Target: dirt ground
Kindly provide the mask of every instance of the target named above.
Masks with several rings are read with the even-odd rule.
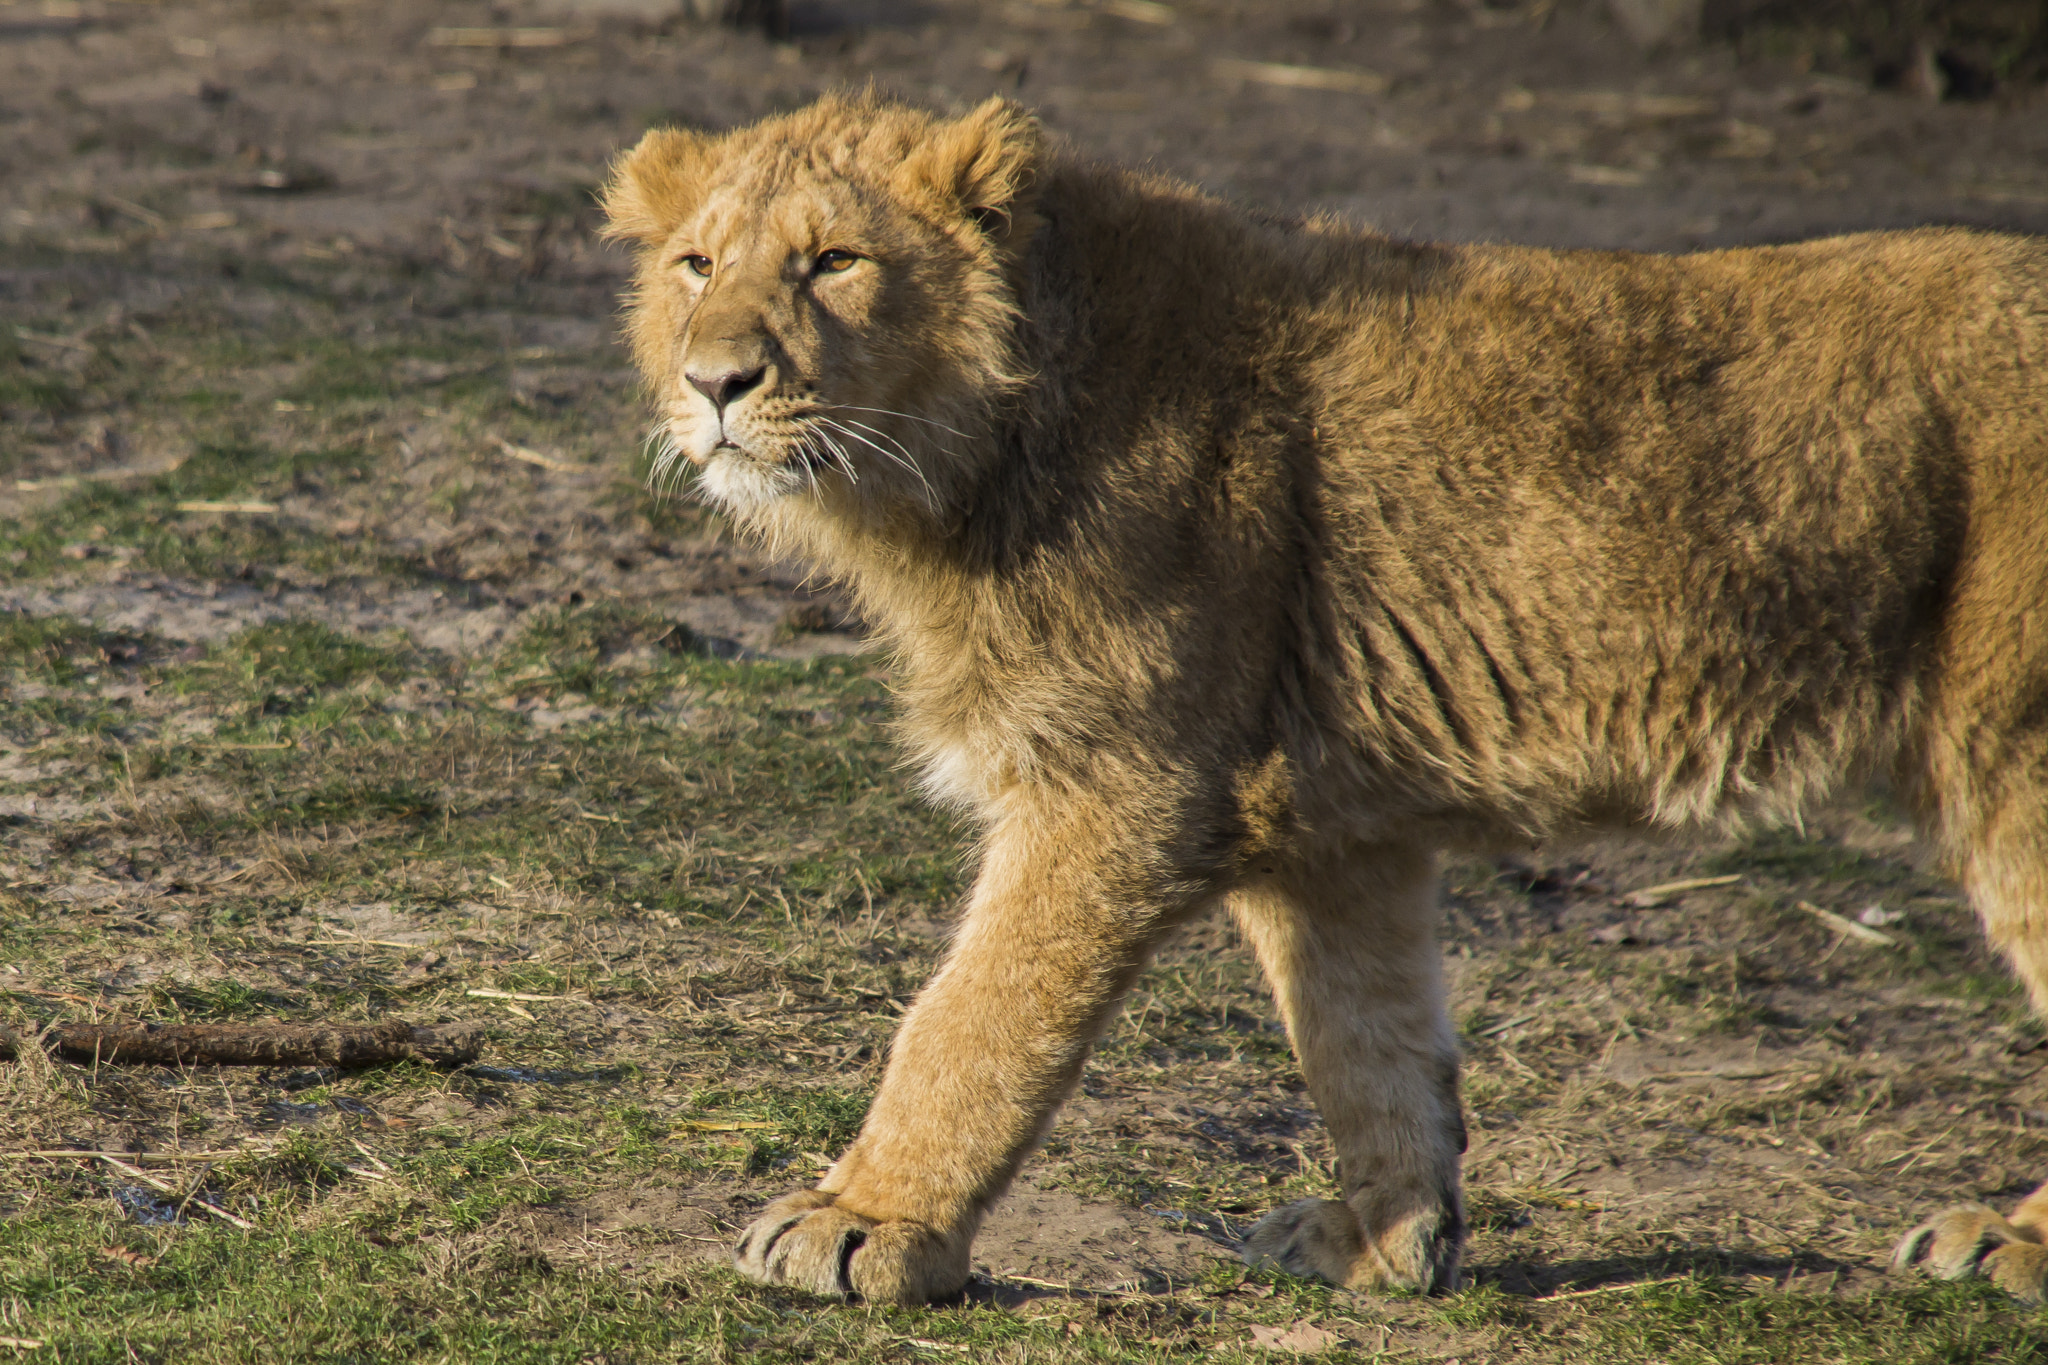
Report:
[[[2048,232],[2048,95],[2023,86],[1964,101],[1878,87],[1838,52],[1771,43],[1637,45],[1592,1],[797,3],[787,43],[675,17],[650,0],[161,4],[0,2],[0,625],[0,1024],[118,1010],[161,1019],[488,1015],[498,1028],[483,1064],[456,1075],[145,1074],[69,1067],[0,1077],[0,1147],[241,1154],[190,1186],[226,1208],[431,1247],[447,1266],[483,1244],[720,1307],[691,1340],[834,1359],[967,1350],[938,1315],[842,1342],[812,1307],[736,1290],[706,1263],[763,1199],[800,1181],[851,1132],[902,1003],[936,959],[962,834],[909,800],[889,763],[886,673],[829,587],[732,539],[712,517],[642,488],[644,418],[612,322],[625,259],[596,239],[591,193],[611,156],[657,122],[719,128],[867,81],[941,108],[1006,93],[1076,146],[1284,211],[1326,210],[1406,236],[1675,251],[1934,222]],[[979,1240],[973,1309],[1010,1314],[1018,1358],[1328,1350],[1397,1359],[2042,1359],[2043,1323],[1988,1297],[1939,1299],[1883,1273],[1891,1239],[1948,1201],[2010,1198],[2048,1172],[2048,1052],[1961,905],[1878,796],[1817,814],[1803,830],[1657,847],[1620,841],[1450,869],[1445,950],[1467,1051],[1476,1290],[1442,1305],[1370,1304],[1229,1270],[1235,1236],[1271,1205],[1329,1184],[1328,1147],[1244,952],[1221,925],[1195,928],[1148,975],[1047,1147]],[[167,1239],[194,1220],[134,1185],[11,1161],[0,1175],[0,1223],[119,1205],[95,1235]],[[173,1329],[63,1318],[0,1253],[0,1334],[193,1358]]]

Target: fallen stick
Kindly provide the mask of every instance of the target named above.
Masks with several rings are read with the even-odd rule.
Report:
[[[517,445],[501,437],[492,437],[493,441],[507,457],[554,472],[567,473],[578,473],[593,472],[590,467],[557,459],[526,447]]]
[[[1358,93],[1372,95],[1384,93],[1390,85],[1388,78],[1376,72],[1358,69],[1340,69],[1232,59],[1214,61],[1213,68],[1217,74],[1227,79],[1293,88]]]
[[[1647,1281],[1630,1281],[1544,1295],[1533,1301],[1543,1303],[1585,1298],[1602,1295],[1639,1290],[1679,1283],[1692,1279],[1691,1275],[1678,1275]]]
[[[105,1063],[153,1063],[173,1065],[322,1065],[356,1069],[403,1060],[421,1060],[440,1065],[459,1065],[474,1060],[481,1048],[482,1021],[470,1021],[421,1026],[393,1021],[376,1025],[171,1025],[130,1022],[52,1025],[44,1035],[45,1045],[70,1058]],[[17,1038],[0,1034],[0,1055],[16,1056],[26,1049]]]
[[[175,509],[182,512],[205,513],[238,513],[255,515],[276,513],[279,509],[278,505],[270,502],[251,500],[242,501],[188,500],[175,503]]]
[[[1742,873],[1720,876],[1692,878],[1641,888],[1622,898],[1626,904],[1636,908],[1656,908],[1679,894],[1693,890],[1713,888],[1735,884],[1742,880]]]
[[[1796,903],[1798,908],[1814,916],[1837,934],[1877,946],[1896,946],[1898,942],[1896,938],[1802,899]]]

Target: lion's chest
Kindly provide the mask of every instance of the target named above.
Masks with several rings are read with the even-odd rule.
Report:
[[[913,706],[905,717],[903,729],[921,774],[921,786],[932,799],[951,807],[992,815],[1006,793],[1057,764],[1057,756],[1043,752],[1049,744],[1054,751],[1061,747],[1056,739],[1044,733],[1024,708],[964,708],[932,713]]]
[[[993,802],[1003,786],[992,770],[994,766],[969,738],[962,736],[946,741],[921,745],[921,784],[931,798],[945,805],[968,809],[981,809]]]

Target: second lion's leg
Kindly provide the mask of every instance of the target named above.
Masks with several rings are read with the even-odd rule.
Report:
[[[1374,848],[1322,866],[1299,868],[1232,893],[1231,908],[1254,945],[1283,1012],[1296,1053],[1338,1153],[1342,1201],[1305,1200],[1276,1211],[1256,1226],[1246,1246],[1247,1259],[1358,1288],[1448,1289],[1456,1280],[1464,1233],[1460,1170],[1465,1136],[1458,1096],[1455,1046],[1443,996],[1433,859],[1410,849]]]

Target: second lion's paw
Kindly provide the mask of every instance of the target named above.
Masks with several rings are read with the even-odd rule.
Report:
[[[1244,1247],[1244,1258],[1254,1267],[1269,1266],[1362,1290],[1404,1289],[1431,1292],[1455,1288],[1462,1235],[1461,1220],[1435,1209],[1405,1218],[1375,1238],[1366,1238],[1352,1209],[1341,1201],[1310,1199],[1289,1204],[1268,1214],[1253,1230]]]
[[[1988,1206],[1974,1203],[1950,1207],[1908,1232],[1899,1242],[1892,1259],[1895,1272],[1917,1264],[1940,1279],[1959,1279],[1982,1276],[2023,1301],[2040,1302],[2048,1292],[2048,1246],[2043,1246],[2031,1229],[2017,1226]]]

